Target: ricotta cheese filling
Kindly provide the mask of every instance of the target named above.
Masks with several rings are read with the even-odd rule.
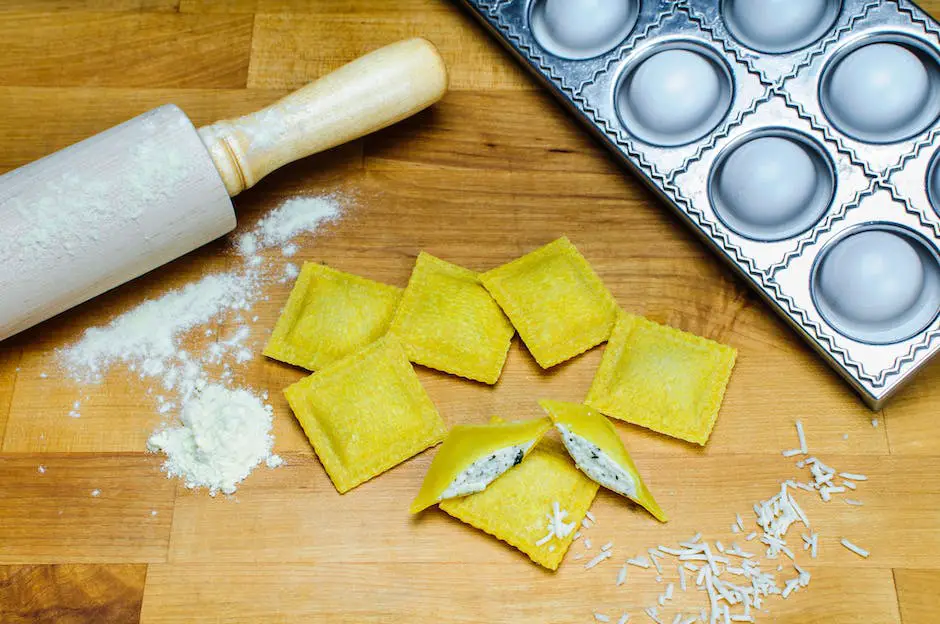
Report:
[[[637,491],[637,485],[633,477],[601,449],[584,438],[575,434],[562,424],[556,424],[568,451],[578,467],[594,481],[607,488],[629,498],[635,498]]]
[[[510,446],[488,455],[474,462],[454,479],[441,496],[440,500],[468,495],[482,491],[495,479],[511,468],[520,463],[533,443]]]

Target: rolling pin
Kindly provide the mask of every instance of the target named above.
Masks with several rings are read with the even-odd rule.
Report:
[[[447,73],[439,53],[432,43],[420,38],[398,42],[369,53],[255,113],[237,119],[220,121],[197,130],[180,108],[167,104],[0,177],[0,341],[168,262],[231,231],[237,223],[231,198],[283,165],[384,128],[437,102],[447,90]]]

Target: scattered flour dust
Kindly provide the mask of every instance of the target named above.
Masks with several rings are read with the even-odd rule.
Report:
[[[284,267],[282,276],[278,281],[278,283],[285,283],[293,280],[297,278],[299,274],[299,269],[296,264],[292,263],[287,263]]]
[[[300,249],[292,239],[313,232],[342,216],[346,199],[336,194],[290,198],[264,216],[251,231],[240,236],[234,246],[244,262],[240,269],[210,275],[137,306],[103,326],[88,328],[79,341],[57,351],[66,376],[80,383],[99,383],[116,366],[123,366],[151,384],[147,393],[154,396],[157,413],[171,416],[178,413],[182,427],[158,431],[150,440],[149,448],[167,452],[167,475],[182,477],[189,486],[208,486],[211,492],[234,493],[236,485],[263,459],[273,468],[280,463],[271,453],[271,411],[247,390],[230,390],[235,368],[251,360],[259,345],[252,342],[252,327],[245,314],[263,297],[265,286],[297,276],[298,270],[295,264],[265,268],[260,251],[280,246],[282,256],[291,256]],[[79,408],[74,406],[71,415],[77,417]]]
[[[172,291],[157,299],[147,301],[115,319],[106,326],[89,328],[79,342],[61,351],[60,355],[69,377],[82,382],[99,382],[115,364],[123,364],[142,377],[160,378],[166,390],[181,389],[184,395],[190,393],[205,372],[195,357],[180,348],[181,337],[192,329],[218,319],[222,313],[233,310],[246,310],[252,306],[260,290],[260,278],[254,271],[238,271],[207,276],[178,290]],[[210,354],[217,358],[221,356],[218,347]],[[213,344],[231,345],[224,341]]]
[[[180,413],[180,425],[156,431],[148,441],[148,451],[165,453],[167,457],[163,467],[169,476],[182,478],[188,488],[206,487],[213,496],[220,491],[226,494],[234,493],[238,484],[263,460],[271,469],[283,463],[279,456],[272,454],[274,439],[270,432],[273,418],[271,407],[264,404],[260,398],[245,389],[230,389],[218,384],[210,384],[196,391],[184,405]]]
[[[287,200],[260,220],[253,231],[241,235],[237,242],[237,251],[247,258],[250,265],[260,250],[280,245],[283,256],[288,257],[297,254],[298,246],[288,242],[299,234],[313,230],[321,225],[338,219],[342,213],[342,206],[336,196],[327,195],[315,197],[295,197]]]

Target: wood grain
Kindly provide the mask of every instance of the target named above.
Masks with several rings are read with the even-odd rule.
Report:
[[[0,613],[5,624],[89,624],[97,622],[107,622],[115,624],[126,624],[139,621],[147,568],[143,565],[124,564],[98,565],[65,564],[61,565],[40,565],[0,566]]]
[[[8,418],[20,362],[22,355],[22,347],[13,340],[0,344],[0,443],[4,439],[6,423]]]
[[[897,400],[889,403],[885,409],[885,424],[892,454],[902,455],[936,455],[940,436],[940,422],[931,415],[940,398],[940,389],[937,382],[940,377],[940,368],[934,361],[898,395]]]
[[[917,624],[936,621],[940,536],[940,422],[936,419],[940,365],[930,366],[879,414],[872,414],[830,369],[656,199],[624,171],[452,0],[41,0],[0,6],[0,32],[7,46],[0,68],[0,172],[9,170],[166,102],[178,103],[198,126],[253,111],[369,50],[406,36],[425,35],[440,46],[452,72],[454,89],[435,108],[355,143],[292,164],[238,197],[239,231],[244,232],[281,201],[298,194],[343,193],[351,205],[341,220],[302,242],[292,262],[315,261],[403,287],[420,249],[480,271],[497,266],[564,233],[570,235],[625,309],[736,346],[740,356],[712,440],[701,450],[625,424],[618,430],[672,521],[661,526],[620,498],[601,492],[594,507],[593,549],[611,539],[617,561],[660,543],[674,543],[698,531],[728,544],[736,511],[752,523],[751,504],[773,495],[781,479],[807,477],[779,452],[797,446],[794,421],[802,419],[811,452],[836,468],[868,474],[855,494],[862,507],[798,496],[821,539],[818,560],[797,549],[797,560],[813,574],[810,586],[785,600],[774,599],[758,622]],[[145,440],[159,423],[151,382],[119,367],[99,385],[78,385],[63,377],[56,351],[131,307],[213,272],[241,267],[228,239],[219,241],[0,345],[0,565],[0,621],[129,621],[160,622],[590,622],[595,611],[617,618],[625,608],[637,623],[663,587],[651,575],[632,571],[626,588],[616,588],[614,561],[587,572],[574,557],[584,549],[577,544],[557,575],[532,566],[520,553],[433,509],[414,521],[404,513],[434,452],[425,453],[343,496],[336,495],[279,390],[307,373],[258,356],[237,370],[234,383],[270,391],[277,451],[286,455],[284,468],[255,470],[231,500],[188,490],[159,472],[160,458],[143,455]],[[522,418],[538,415],[537,398],[582,399],[604,348],[545,373],[515,339],[501,381],[491,389],[419,367],[419,376],[447,423],[482,422],[492,414]],[[259,353],[291,286],[274,282],[253,310],[251,345]],[[872,551],[864,560],[838,545],[842,536]],[[264,265],[280,269],[288,260],[268,249]],[[691,610],[699,606],[697,593],[675,602]],[[210,328],[223,334],[232,327],[223,321]],[[940,12],[940,0],[928,0],[926,8]],[[78,400],[80,419],[67,416]],[[204,346],[191,336],[185,348]]]
[[[399,14],[410,12],[422,12],[442,7],[442,3],[425,0],[399,0],[393,4],[380,0],[331,0],[327,2],[311,2],[307,0],[229,0],[221,2],[217,0],[179,0],[179,12],[206,13],[237,13],[266,14],[276,13],[295,14],[315,13],[319,14],[328,13],[371,15],[390,13]]]
[[[370,169],[394,170],[403,164],[422,165],[450,169],[468,169],[479,172],[511,171],[518,175],[523,171],[606,173],[622,175],[621,171],[600,145],[585,141],[584,133],[554,102],[550,95],[541,91],[508,92],[494,91],[458,91],[447,94],[446,104],[396,125],[376,136],[367,137]]]
[[[643,608],[665,589],[650,576],[619,590],[615,585],[616,571],[572,569],[560,571],[557,577],[532,566],[521,566],[507,583],[505,566],[497,564],[399,564],[393,577],[383,565],[324,562],[305,566],[293,564],[224,564],[152,565],[149,570],[141,619],[144,624],[187,622],[224,622],[267,623],[302,620],[348,623],[426,622],[431,619],[466,624],[482,622],[591,622],[593,612],[607,613],[614,623],[623,610],[632,613],[631,621],[644,622]],[[890,571],[873,569],[859,571],[834,568],[817,573],[820,591],[799,592],[786,601],[774,599],[769,606],[774,622],[818,624],[868,622],[890,623],[899,621]],[[697,613],[704,603],[698,594],[689,597],[687,613]],[[454,578],[472,574],[473,583],[453,583]],[[825,600],[827,595],[839,595],[840,601],[833,603]],[[226,587],[213,580],[224,576]]]
[[[256,16],[248,84],[252,88],[297,88],[313,79],[337,68],[353,56],[359,56],[382,45],[404,38],[423,35],[441,48],[450,73],[450,88],[454,90],[474,89],[535,89],[534,82],[518,67],[500,61],[504,52],[496,43],[489,39],[452,4],[427,0],[426,9],[411,12],[337,13],[331,11],[296,14],[260,14]]]
[[[896,569],[894,573],[901,615],[905,624],[931,624],[937,620],[937,615],[940,610],[940,594],[938,590],[940,586],[940,572],[931,570]]]
[[[86,86],[244,88],[247,75],[252,24],[251,16],[188,15],[172,13],[68,12],[60,13],[0,13],[0,37],[5,43],[5,52],[0,59],[0,83],[9,86]]]
[[[180,7],[180,0],[5,0],[0,6],[0,11],[7,12],[68,12],[83,11],[144,12],[154,11],[159,12],[169,12],[178,11]]]
[[[128,563],[165,561],[169,538],[175,486],[158,471],[159,458],[142,456],[26,455],[0,455],[0,563]]]

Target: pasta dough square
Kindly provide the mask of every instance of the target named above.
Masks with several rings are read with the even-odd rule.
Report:
[[[378,475],[443,440],[446,433],[446,426],[423,388],[402,347],[393,337],[386,336],[366,348],[323,369],[288,387],[285,392],[288,402],[337,490],[343,493]]]
[[[506,313],[530,352],[542,368],[549,368],[578,355],[608,339],[616,318],[617,304],[586,260],[565,236],[507,264],[485,273],[481,277],[483,284]]]
[[[283,311],[263,352],[266,356],[311,370],[317,370],[348,355],[373,342],[386,333],[401,299],[402,289],[343,272],[316,263],[305,263]]]
[[[515,330],[486,289],[481,284],[477,273],[444,261],[423,252],[419,256],[390,330],[402,343],[411,361],[439,370],[489,384],[495,384],[501,374]]]
[[[568,514],[565,520],[579,527],[593,502],[599,486],[578,470],[557,441],[544,438],[522,462],[493,482],[484,491],[459,498],[446,499],[439,504],[440,508],[452,516],[509,544],[529,556],[532,561],[549,569],[556,571],[573,540],[575,529],[565,537],[544,540],[548,530],[547,516],[551,515],[554,502]]]
[[[736,358],[736,349],[692,334],[658,324],[638,316],[621,313],[585,403],[608,416],[649,428],[655,431],[704,446],[712,431]]]

